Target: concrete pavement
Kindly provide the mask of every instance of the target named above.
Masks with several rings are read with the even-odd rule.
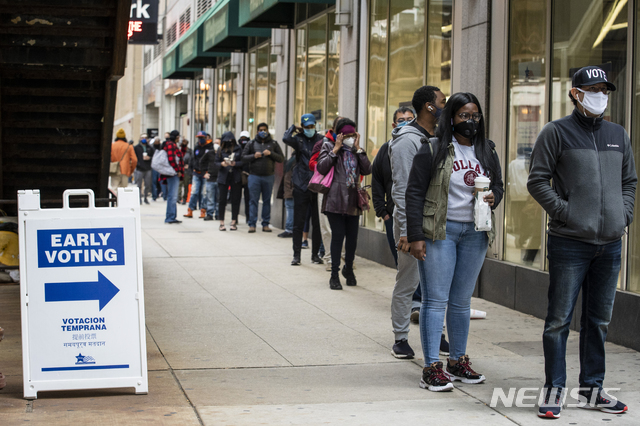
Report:
[[[164,225],[164,201],[142,207],[144,268],[149,384],[149,395],[133,395],[129,389],[40,393],[35,401],[22,400],[22,382],[19,289],[16,285],[0,285],[0,325],[5,328],[5,339],[0,345],[0,369],[7,377],[8,386],[0,392],[0,424],[57,424],[133,425],[144,424],[189,425],[321,424],[352,425],[399,425],[413,423],[476,425],[538,425],[537,408],[489,407],[495,388],[538,388],[543,384],[542,321],[476,298],[471,306],[488,312],[488,319],[471,322],[468,350],[475,369],[488,377],[483,385],[456,384],[454,392],[434,393],[419,389],[422,361],[418,326],[412,324],[409,341],[419,357],[412,361],[394,359],[390,352],[393,341],[390,318],[390,299],[396,271],[357,257],[357,287],[331,292],[324,266],[310,264],[310,250],[303,250],[302,266],[291,267],[291,240],[276,238],[277,232],[248,234],[243,216],[238,231],[218,232],[218,223],[186,218],[182,225]],[[628,413],[616,415],[566,408],[556,425],[604,423],[622,425],[640,425],[640,384],[636,377],[640,364],[640,353],[607,343],[607,387],[621,389],[612,393],[630,406]],[[571,332],[568,353],[568,384],[577,385],[578,333]],[[187,206],[179,206],[180,217]]]

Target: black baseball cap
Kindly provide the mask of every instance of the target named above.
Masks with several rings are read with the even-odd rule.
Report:
[[[605,83],[607,87],[610,91],[616,91],[616,86],[607,80],[606,72],[602,68],[595,66],[586,66],[576,71],[572,78],[572,87],[590,86],[599,83]]]

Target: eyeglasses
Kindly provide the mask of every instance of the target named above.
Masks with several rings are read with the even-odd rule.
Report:
[[[482,119],[482,114],[480,113],[475,113],[471,114],[466,112],[462,112],[462,113],[457,114],[461,119],[466,121],[472,118],[474,121],[478,122]]]
[[[608,95],[610,90],[606,87],[598,87],[592,86],[586,87],[577,88],[583,92],[600,93],[600,92],[604,94],[604,95]]]

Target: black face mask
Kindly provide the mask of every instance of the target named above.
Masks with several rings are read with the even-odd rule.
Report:
[[[476,135],[479,125],[475,120],[469,118],[469,120],[455,124],[453,127],[454,132],[458,133],[458,134],[467,138],[470,138]]]

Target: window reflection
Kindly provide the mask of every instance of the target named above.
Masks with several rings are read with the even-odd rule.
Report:
[[[217,91],[218,95],[217,104],[217,118],[216,137],[221,136],[223,132],[230,131],[235,132],[237,105],[236,99],[237,95],[237,79],[230,71],[230,64],[217,69]]]
[[[546,100],[545,83],[545,66],[546,0],[511,0],[510,31],[509,93],[507,163],[503,168],[505,172],[506,191],[504,203],[505,207],[506,227],[504,246],[504,258],[511,262],[540,268],[542,260],[541,254],[543,210],[529,194],[526,185],[528,177],[531,152],[537,136],[546,121],[543,116],[544,104]]]

